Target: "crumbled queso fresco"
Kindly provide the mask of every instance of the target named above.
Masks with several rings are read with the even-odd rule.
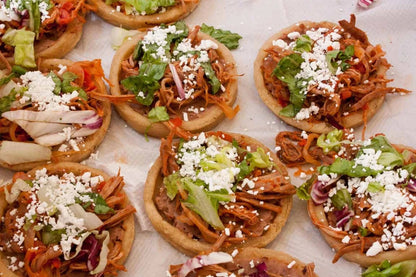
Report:
[[[306,95],[310,88],[316,86],[318,89],[330,94],[334,93],[335,88],[338,82],[338,75],[342,73],[340,67],[334,75],[329,68],[326,59],[326,54],[330,50],[339,50],[341,36],[338,29],[334,29],[330,30],[326,28],[320,28],[316,29],[312,28],[305,33],[313,40],[313,47],[311,52],[302,52],[301,55],[304,61],[301,65],[301,71],[294,77],[298,79],[309,79],[309,81],[305,81],[305,85],[308,84],[303,91]],[[296,40],[302,35],[298,32],[292,32],[287,35],[287,37],[290,41],[288,44],[285,40],[279,39],[272,42],[272,46],[277,46],[283,49],[293,49],[296,44]],[[313,102],[310,108],[304,108],[296,115],[295,120],[301,120],[307,119],[311,116],[309,115],[318,113],[319,109]]]
[[[28,205],[26,215],[16,218],[16,227],[18,230],[13,237],[13,241],[23,248],[25,237],[21,230],[27,222],[34,223],[35,216],[37,224],[34,228],[50,225],[53,230],[64,229],[65,231],[59,245],[55,245],[55,250],[61,249],[65,255],[69,255],[73,245],[79,245],[81,242],[79,235],[87,230],[84,219],[76,217],[70,207],[72,205],[76,203],[76,198],[84,202],[92,201],[90,197],[84,193],[90,193],[95,186],[104,180],[102,176],[91,176],[91,172],[86,172],[80,176],[76,176],[72,173],[66,173],[61,177],[54,175],[48,175],[46,169],[36,170],[35,178],[32,180],[33,186],[29,189],[31,201]],[[19,268],[13,261],[17,258],[11,256],[11,269],[15,271]],[[16,213],[16,208],[10,212],[12,216]],[[60,212],[56,216],[56,211]]]
[[[199,45],[192,46],[191,41],[187,38],[183,39],[172,53],[174,57],[170,58],[167,56],[164,48],[167,44],[167,38],[169,34],[181,34],[183,30],[177,30],[175,25],[170,25],[165,28],[157,27],[152,28],[144,37],[142,41],[144,51],[150,45],[156,44],[158,46],[157,52],[152,54],[154,59],[160,59],[164,62],[168,63],[172,62],[179,61],[179,66],[181,66],[184,77],[182,81],[186,99],[190,98],[194,92],[192,85],[196,85],[196,72],[201,67],[201,63],[208,62],[210,61],[208,54],[208,49],[217,49],[218,45],[210,40],[201,40]],[[195,51],[199,51],[199,55],[195,57]],[[178,102],[184,99],[177,98]],[[177,60],[176,56],[180,57]]]
[[[23,1],[21,0],[11,0],[9,1],[0,1],[0,21],[7,21],[20,20],[21,16],[16,12],[20,10],[23,10]],[[38,6],[39,4],[39,9],[41,22],[45,21],[46,19],[50,18],[50,16],[48,10],[49,2],[50,1],[40,0]],[[8,3],[9,7],[6,6],[6,3]]]
[[[329,192],[329,198],[324,204],[324,212],[327,213],[334,210],[331,198],[339,189],[347,189],[353,198],[363,199],[364,203],[368,203],[370,214],[367,218],[361,219],[361,224],[364,229],[369,226],[369,219],[377,220],[382,217],[386,217],[388,223],[383,225],[384,233],[381,237],[381,242],[377,241],[373,243],[366,253],[367,256],[374,256],[388,249],[402,250],[406,249],[409,245],[416,245],[416,237],[405,237],[406,232],[405,225],[416,225],[416,216],[412,211],[416,202],[416,196],[411,193],[404,187],[400,185],[405,182],[410,173],[406,170],[401,168],[393,169],[386,168],[377,162],[382,151],[371,149],[364,149],[364,154],[360,158],[355,160],[355,166],[360,165],[367,167],[374,170],[384,170],[375,176],[369,176],[361,178],[355,177],[347,177],[347,180],[342,179],[336,174],[327,175],[325,174],[318,176],[318,180],[327,183],[336,181],[336,185]],[[342,239],[342,243],[350,243],[351,237],[359,235],[349,230],[348,222],[343,229],[339,228],[334,229],[348,231],[348,235]],[[369,192],[368,187],[372,184],[379,184],[383,189],[376,192]],[[353,216],[360,218],[357,214]]]

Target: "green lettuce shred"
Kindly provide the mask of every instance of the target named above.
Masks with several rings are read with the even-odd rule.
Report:
[[[343,136],[343,132],[344,131],[335,129],[327,134],[321,134],[319,137],[317,141],[317,145],[323,149],[324,153],[328,153],[328,152],[333,150],[338,151],[341,144],[341,140]]]
[[[304,183],[301,186],[297,187],[296,192],[297,197],[302,200],[307,200],[311,199],[310,190],[312,185],[315,181],[317,177],[317,176],[315,173],[313,176]]]
[[[364,149],[374,149],[376,152],[380,150],[381,154],[377,162],[387,168],[393,168],[397,166],[402,166],[404,162],[402,155],[392,146],[384,136],[377,136],[372,139],[371,140],[370,144],[365,146],[361,147],[357,154],[356,159],[364,154]],[[318,168],[320,174],[326,174],[335,173],[352,177],[359,177],[374,176],[383,171],[383,169],[377,170],[367,167],[360,165],[355,164],[355,159],[350,161],[342,158],[337,158],[331,165],[327,166],[322,166]]]
[[[209,224],[214,228],[220,230],[225,228],[219,217],[217,210],[215,206],[210,198],[205,191],[203,187],[195,184],[188,178],[182,179],[182,183],[184,187],[188,192],[188,197],[184,203],[186,206],[198,214]]]
[[[294,78],[301,70],[301,65],[304,60],[299,53],[293,53],[281,59],[275,69],[274,69],[273,73],[278,79],[287,84],[290,92],[290,104],[283,108],[280,112],[281,115],[288,117],[294,117],[301,109],[303,105],[306,98],[305,90],[307,86],[307,80]]]
[[[339,67],[340,69],[341,67],[341,71],[346,71],[350,66],[350,64],[346,62],[352,58],[354,54],[354,46],[352,45],[348,45],[345,49],[344,51],[340,50],[335,50],[331,51],[326,54],[326,61],[329,69],[334,75]]]
[[[412,277],[416,270],[416,260],[409,260],[397,263],[392,265],[387,259],[378,265],[372,265],[360,276],[365,277]]]
[[[153,14],[157,12],[161,7],[169,7],[175,5],[175,0],[123,0],[121,1],[127,3],[130,5],[134,7],[137,12],[142,13],[149,14]]]
[[[350,208],[352,208],[352,204],[351,195],[348,191],[347,189],[339,189],[331,198],[332,203],[336,209],[337,210],[342,210],[346,205]]]
[[[312,48],[312,39],[308,36],[304,34],[305,35],[302,35],[296,40],[295,45],[293,48],[294,51],[301,52],[311,52]]]
[[[14,30],[16,29],[8,29],[2,38],[2,41],[7,44],[15,47],[14,52],[14,61],[16,65],[18,65],[29,68],[33,68],[36,67],[34,48],[35,33],[24,29]]]

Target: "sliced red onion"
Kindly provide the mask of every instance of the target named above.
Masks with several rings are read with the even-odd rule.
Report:
[[[348,206],[346,204],[343,209],[340,211],[334,211],[334,215],[335,215],[337,221],[336,226],[338,228],[343,228],[354,214],[353,211],[349,210]]]
[[[22,142],[8,141],[2,141],[0,144],[0,161],[11,165],[15,165],[15,164],[31,162],[46,161],[50,160],[52,154],[51,150],[47,147],[33,143]]]
[[[256,266],[257,272],[250,274],[249,277],[269,277],[269,274],[265,271],[267,271],[267,266],[264,261]]]
[[[93,129],[98,129],[102,126],[103,120],[103,118],[101,117],[95,117],[96,121],[92,123],[85,125],[86,128]]]
[[[97,240],[93,234],[90,234],[84,241],[81,249],[77,256],[75,258],[76,261],[81,262],[87,262],[87,267],[89,271],[93,270],[98,266],[99,262],[99,256],[101,249],[101,243]]]
[[[40,145],[47,146],[53,146],[61,144],[68,140],[68,138],[63,132],[61,133],[50,134],[34,138],[35,142]],[[83,128],[76,130],[72,130],[69,138],[82,137],[88,136],[96,132],[99,129],[92,129],[83,127]]]
[[[47,122],[35,121],[20,120],[16,120],[15,123],[25,130],[27,134],[28,134],[34,139],[45,135],[57,133],[62,132],[63,129],[72,126],[71,124],[51,123]]]
[[[192,271],[207,265],[212,265],[224,263],[232,262],[233,260],[232,256],[227,253],[223,252],[213,252],[207,255],[199,255],[186,261],[182,266],[178,273],[178,277],[185,277]]]
[[[410,179],[407,186],[406,185],[407,189],[411,192],[415,192],[416,194],[416,180],[414,179]]]
[[[343,130],[344,128],[333,116],[327,115],[326,118],[329,124],[331,124],[331,125],[339,130]]]
[[[311,191],[311,197],[313,201],[317,206],[326,202],[328,198],[328,192],[325,192],[324,188],[328,185],[327,184],[320,181],[316,181],[312,186]]]
[[[364,8],[368,8],[374,1],[375,0],[358,0],[358,5]]]
[[[182,85],[182,81],[181,81],[174,65],[173,64],[169,64],[169,67],[172,73],[173,79],[177,88],[179,96],[182,100],[184,100],[186,96],[185,95],[184,89]]]
[[[59,123],[73,123],[89,125],[88,124],[96,123],[99,117],[94,110],[70,111],[41,111],[19,110],[14,111],[8,111],[3,113],[2,116],[7,119],[14,122],[17,120],[36,121],[42,122]]]

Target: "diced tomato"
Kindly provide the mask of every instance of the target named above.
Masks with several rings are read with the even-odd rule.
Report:
[[[299,141],[298,144],[300,146],[305,146],[307,141],[306,139],[303,139]]]
[[[73,21],[74,17],[73,15],[72,17],[71,11],[73,8],[74,7],[72,2],[65,2],[59,9],[59,16],[57,19],[57,23],[61,25],[66,25]]]
[[[83,86],[84,90],[89,91],[90,91],[96,88],[95,84],[92,79],[90,74],[89,73],[89,72],[84,69],[84,79]]]
[[[29,176],[26,173],[22,172],[18,172],[14,174],[13,177],[13,183],[18,179],[26,180],[30,180]]]
[[[360,72],[362,74],[363,74],[367,71],[366,70],[362,62],[359,63],[355,65],[354,64],[354,68]]]
[[[286,107],[289,103],[289,102],[283,99],[279,98],[278,100],[279,104],[283,107]]]
[[[332,46],[328,46],[327,49],[328,51],[332,51],[333,49],[333,47]]]
[[[341,93],[341,99],[344,100],[350,98],[352,96],[352,92],[350,90],[346,89],[344,90],[342,90]]]
[[[170,119],[170,121],[174,126],[179,127],[182,125],[182,119],[178,117],[177,117]]]

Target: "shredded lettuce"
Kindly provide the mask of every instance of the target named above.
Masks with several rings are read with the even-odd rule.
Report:
[[[397,263],[393,265],[387,260],[384,260],[381,264],[377,265],[372,265],[360,276],[365,277],[412,277],[416,270],[416,260],[409,260]]]
[[[354,54],[354,46],[352,45],[348,45],[345,49],[344,51],[340,50],[335,50],[331,51],[326,54],[326,61],[329,69],[334,75],[339,67],[343,72],[347,70],[350,66],[351,65],[345,61],[347,61],[351,59]]]
[[[397,166],[402,166],[404,162],[402,155],[392,146],[384,136],[378,136],[374,137],[368,145],[361,147],[357,154],[356,159],[364,154],[364,149],[374,149],[376,152],[381,150],[381,154],[377,161],[377,163],[382,165],[387,168],[393,168]],[[320,174],[326,174],[335,173],[352,177],[359,177],[374,176],[379,173],[383,171],[383,169],[377,170],[367,167],[355,163],[355,159],[350,161],[342,158],[337,158],[331,165],[327,166],[322,166],[318,168]]]
[[[331,198],[332,203],[337,210],[342,210],[345,206],[346,205],[350,208],[352,208],[352,204],[351,195],[348,191],[347,189],[339,189]]]
[[[182,183],[184,187],[188,193],[188,197],[184,203],[186,206],[198,214],[209,224],[216,229],[221,230],[225,228],[219,217],[217,210],[212,201],[205,191],[203,187],[195,184],[188,178],[182,179]]]
[[[276,67],[273,72],[273,73],[278,79],[287,84],[290,92],[290,104],[282,109],[280,113],[281,115],[289,117],[294,117],[301,109],[306,98],[305,90],[307,85],[307,80],[294,78],[301,70],[301,65],[304,60],[299,53],[293,53],[281,59]]]
[[[212,93],[215,94],[218,92],[221,87],[221,84],[219,80],[215,74],[215,72],[212,67],[211,63],[207,62],[203,62],[205,63],[201,63],[201,67],[204,69],[205,75],[208,79],[208,80],[212,87]]]
[[[239,41],[242,37],[238,34],[227,30],[217,29],[212,26],[207,25],[203,23],[200,30],[214,38],[223,44],[228,48],[231,50],[234,49],[238,48],[239,44]]]
[[[384,191],[384,188],[380,183],[376,182],[371,182],[368,184],[367,191],[374,193],[382,191]]]
[[[334,130],[330,132],[327,134],[321,134],[318,139],[317,141],[317,145],[323,149],[324,153],[327,153],[332,150],[338,151],[341,144],[341,140],[343,136],[343,131],[341,130],[334,129]]]
[[[274,164],[271,160],[269,156],[265,153],[264,149],[260,147],[258,147],[255,152],[247,153],[247,160],[249,164],[251,171],[255,168],[271,168]]]
[[[7,95],[1,98],[0,99],[0,115],[5,112],[10,110],[12,104],[16,99],[17,92],[15,89],[11,89],[13,90]]]
[[[180,185],[181,179],[179,172],[176,172],[168,176],[163,179],[163,183],[165,186],[167,190],[167,194],[170,200],[173,200],[176,196],[178,192],[178,186]]]
[[[33,68],[36,67],[34,48],[35,33],[24,29],[14,30],[16,29],[8,29],[2,38],[2,41],[7,44],[15,47],[14,52],[14,61],[16,65],[18,65],[29,68]]]
[[[296,188],[296,193],[299,199],[304,200],[309,200],[311,197],[310,193],[310,189],[312,185],[315,181],[317,177],[318,176],[314,175],[313,176],[300,186]]]
[[[116,27],[112,28],[110,36],[111,40],[111,45],[114,50],[117,50],[122,44],[125,40],[136,35],[140,33],[138,30],[127,30],[120,27]]]
[[[295,45],[293,48],[294,51],[301,52],[311,52],[312,48],[312,39],[308,36],[304,34],[305,35],[302,35],[296,40]]]
[[[114,211],[113,209],[108,206],[105,200],[102,196],[96,193],[90,192],[92,193],[86,193],[83,195],[88,195],[91,199],[92,200],[84,203],[82,203],[83,208],[85,209],[94,204],[94,212],[97,214],[102,214],[113,213]],[[77,202],[77,203],[81,203],[78,199]]]
[[[169,114],[168,114],[165,106],[160,106],[152,108],[148,114],[148,116],[149,120],[153,123],[158,122],[165,121],[169,120]]]
[[[62,235],[65,234],[65,229],[62,229],[52,230],[52,226],[51,225],[47,225],[42,229],[41,234],[41,238],[42,242],[46,245],[54,244],[58,244],[61,240]]]
[[[167,7],[175,5],[175,0],[123,0],[121,1],[129,4],[134,7],[137,12],[142,13],[149,14],[153,14],[157,12],[160,7]]]
[[[413,163],[403,166],[403,169],[407,170],[410,175],[410,176],[415,177],[416,177],[416,163]]]

